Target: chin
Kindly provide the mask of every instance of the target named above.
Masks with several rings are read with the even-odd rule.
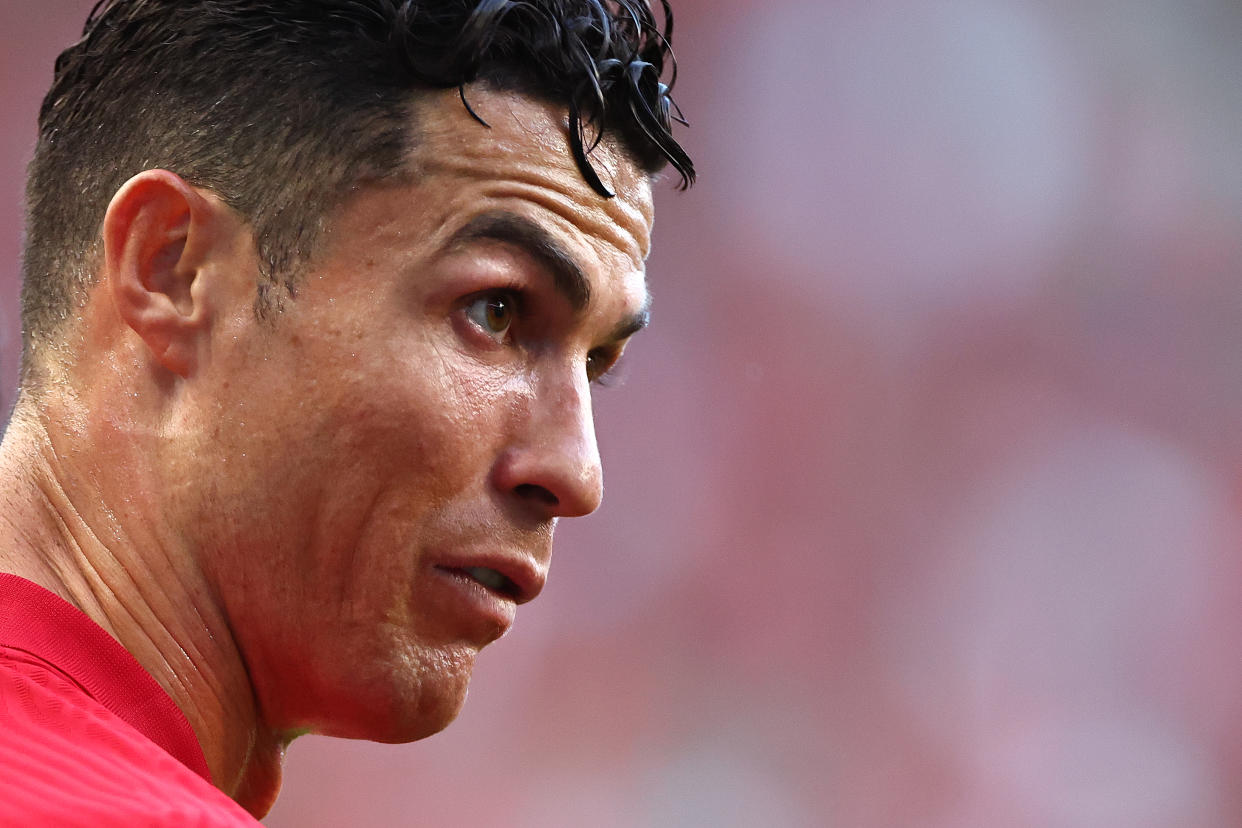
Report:
[[[422,654],[418,659],[406,660],[360,687],[357,676],[343,688],[342,701],[326,719],[324,726],[312,728],[323,735],[388,743],[405,743],[425,738],[441,731],[454,721],[463,707],[473,666],[475,650],[467,652]]]

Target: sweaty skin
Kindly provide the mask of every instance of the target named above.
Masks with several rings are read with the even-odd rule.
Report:
[[[434,734],[457,715],[477,652],[508,630],[516,605],[535,597],[546,577],[556,519],[593,512],[603,493],[588,383],[618,358],[627,340],[646,320],[645,276],[653,211],[648,177],[606,140],[591,158],[615,199],[601,199],[583,180],[569,152],[563,110],[478,86],[468,96],[490,129],[471,119],[453,90],[420,102],[409,176],[358,186],[328,220],[297,290],[271,324],[257,321],[252,307],[259,271],[249,227],[208,191],[178,190],[178,179],[145,174],[119,193],[105,226],[104,268],[64,355],[37,401],[23,398],[0,453],[0,568],[35,580],[78,606],[127,647],[177,701],[199,736],[216,782],[255,814],[266,813],[277,792],[284,745],[300,731],[399,742]]]

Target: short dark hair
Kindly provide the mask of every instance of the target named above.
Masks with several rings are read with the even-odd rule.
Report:
[[[658,24],[647,0],[100,0],[87,20],[82,39],[61,54],[39,118],[39,140],[29,174],[22,299],[25,380],[35,340],[55,334],[90,286],[99,225],[111,197],[128,178],[145,169],[164,168],[214,192],[252,224],[262,272],[254,306],[262,318],[296,289],[297,268],[306,260],[320,225],[352,183],[389,178],[404,171],[410,147],[412,105],[420,90],[460,88],[466,108],[465,85],[477,81],[568,107],[572,152],[586,180],[603,196],[609,196],[587,157],[603,135],[613,135],[636,163],[651,175],[668,163],[680,174],[683,188],[694,182],[693,163],[671,134],[671,121],[682,119],[668,92],[676,76],[671,52],[672,12],[662,0],[663,25]]]

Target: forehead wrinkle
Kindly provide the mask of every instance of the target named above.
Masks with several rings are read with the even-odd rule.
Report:
[[[428,171],[486,183],[481,195],[498,200],[510,198],[519,199],[548,211],[585,234],[596,237],[630,258],[636,269],[641,269],[650,247],[650,220],[646,214],[650,210],[628,205],[622,189],[617,198],[605,200],[592,192],[583,181],[580,191],[567,190],[558,177],[550,176],[546,166],[517,159],[506,165],[501,178],[487,164],[495,164],[494,156],[459,151],[459,159],[438,158],[428,165]],[[576,189],[579,183],[576,179],[573,184]]]
[[[471,104],[493,126],[489,130],[468,115],[455,90],[442,90],[415,104],[412,110],[419,137],[410,159],[422,175],[442,173],[467,179],[523,184],[546,195],[556,194],[565,204],[524,189],[517,195],[534,200],[579,227],[585,218],[592,233],[630,256],[639,270],[650,253],[654,205],[651,193],[652,177],[638,168],[615,136],[609,134],[591,154],[591,163],[617,197],[605,200],[588,186],[572,157],[568,135],[568,117],[561,107],[529,99],[520,93],[494,89],[485,84],[471,84]],[[523,108],[534,103],[534,112]]]

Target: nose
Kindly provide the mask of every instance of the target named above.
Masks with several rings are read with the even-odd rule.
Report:
[[[585,377],[547,378],[536,384],[515,428],[514,439],[495,468],[497,486],[543,518],[583,516],[597,510],[602,500],[602,469],[594,427],[590,390]]]

